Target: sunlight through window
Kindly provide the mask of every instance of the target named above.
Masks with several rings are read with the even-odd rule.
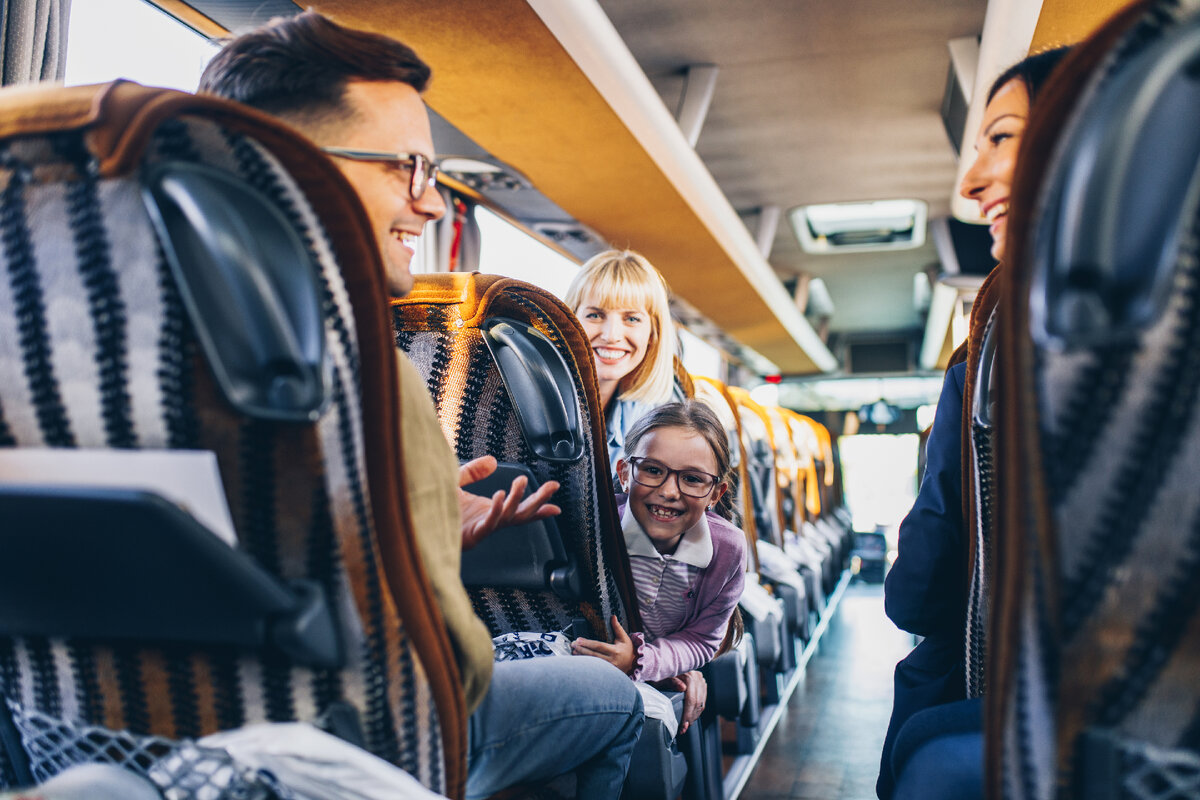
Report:
[[[561,298],[579,269],[578,264],[520,230],[495,214],[480,206],[475,211],[480,230],[482,243],[479,272],[503,275],[531,283],[548,290]]]
[[[838,445],[844,472],[844,483],[847,505],[852,513],[854,530],[865,532],[881,531],[888,535],[889,543],[894,545],[896,529],[913,504],[916,494],[916,476],[918,445],[918,436],[914,434],[897,435],[860,435],[840,437]]]
[[[69,86],[102,83],[124,78],[148,85],[194,92],[204,67],[220,47],[142,0],[74,0],[70,13],[64,83]]]

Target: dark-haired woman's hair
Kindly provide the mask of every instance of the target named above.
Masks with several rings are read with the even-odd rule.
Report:
[[[1043,51],[1029,56],[1005,70],[992,84],[987,96],[987,101],[990,102],[1003,86],[1014,79],[1020,79],[1025,84],[1031,105],[1054,70],[1071,49],[1071,45],[1056,48]]]
[[[731,459],[728,439],[724,428],[714,412],[705,403],[695,400],[686,400],[656,407],[637,420],[626,435],[625,448],[627,453],[635,454],[642,438],[656,428],[675,427],[691,430],[702,436],[711,447],[717,464],[718,483],[727,482]],[[725,519],[733,521],[734,517],[731,493],[727,491],[723,494],[714,510]]]
[[[243,103],[303,127],[342,120],[354,113],[343,97],[348,81],[393,81],[410,85],[419,93],[425,89],[432,71],[409,46],[380,34],[343,27],[317,12],[308,11],[289,18],[277,19],[261,27],[230,39],[204,70],[197,90]]]

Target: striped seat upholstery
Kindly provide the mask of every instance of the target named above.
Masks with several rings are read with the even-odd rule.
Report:
[[[968,699],[984,696],[986,685],[987,635],[990,584],[995,572],[995,484],[996,478],[995,445],[995,427],[992,419],[995,391],[993,376],[994,356],[997,336],[994,310],[982,328],[973,327],[968,339],[968,369],[975,368],[970,386],[965,387],[963,409],[965,431],[970,431],[962,449],[967,455],[963,470],[967,496],[964,507],[970,508],[968,560],[969,581],[965,630],[965,692]]]
[[[0,447],[197,449],[215,452],[241,547],[269,572],[285,580],[302,578],[318,582],[339,609],[348,658],[343,669],[300,668],[279,655],[183,644],[115,643],[27,637],[0,638],[0,686],[19,728],[39,714],[83,725],[173,739],[197,737],[259,721],[317,720],[336,702],[357,710],[365,747],[437,791],[459,796],[465,775],[465,712],[449,641],[415,549],[399,479],[397,377],[379,261],[361,206],[336,169],[310,145],[267,117],[223,101],[120,83],[105,87],[4,92],[0,97],[0,393]],[[139,169],[169,160],[202,163],[227,171],[272,200],[297,230],[319,267],[332,399],[312,424],[272,422],[240,416],[219,392],[157,241],[138,189]],[[35,778],[43,780],[62,765],[35,762]]]
[[[987,784],[997,798],[1194,798],[1200,795],[1200,597],[1196,575],[1200,560],[1200,304],[1200,206],[1197,202],[1198,133],[1195,66],[1200,48],[1200,3],[1148,0],[1128,7],[1073,52],[1046,86],[1024,134],[1008,227],[1011,268],[998,305],[998,407],[997,564],[988,651],[986,708]],[[1104,259],[1084,259],[1078,251],[1113,235],[1125,245],[1110,269]],[[1153,311],[1138,319],[1123,302],[1150,294]],[[1178,225],[1178,235],[1147,235],[1147,223]],[[1105,216],[1088,210],[1097,201],[1120,213]],[[1132,213],[1149,206],[1154,215]]]
[[[461,462],[488,454],[499,460],[526,464],[540,483],[554,479],[562,485],[554,500],[563,510],[556,522],[569,555],[573,555],[583,574],[583,596],[578,602],[569,602],[548,591],[490,587],[473,588],[470,592],[475,611],[495,635],[515,630],[551,631],[563,629],[583,618],[592,629],[591,637],[609,640],[608,619],[614,613],[628,631],[642,629],[632,597],[629,566],[616,515],[592,355],[575,315],[552,294],[521,281],[476,273],[417,275],[413,291],[405,298],[392,301],[397,343],[426,379],[447,438]],[[585,442],[581,459],[572,463],[551,463],[534,454],[525,440],[499,372],[485,343],[479,326],[495,316],[527,323],[546,336],[562,354],[575,381]]]

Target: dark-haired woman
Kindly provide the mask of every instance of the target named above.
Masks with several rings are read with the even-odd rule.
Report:
[[[893,710],[883,748],[877,794],[883,800],[892,797],[895,777],[891,768],[892,749],[898,729],[917,711],[966,698],[965,645],[966,617],[970,579],[967,568],[970,526],[963,516],[964,466],[962,456],[962,421],[967,365],[965,361],[953,365],[947,372],[926,451],[926,468],[916,501],[899,528],[898,556],[886,579],[885,610],[897,627],[925,638],[895,669]],[[991,254],[1003,265],[1010,191],[1020,142],[1034,98],[1067,51],[1067,47],[1032,55],[1005,71],[993,82],[975,146],[977,158],[959,186],[961,196],[977,202],[982,216],[989,221],[993,242]]]

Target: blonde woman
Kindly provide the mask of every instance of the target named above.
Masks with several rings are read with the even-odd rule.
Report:
[[[565,301],[576,313],[588,337],[595,360],[600,401],[605,415],[610,463],[614,468],[624,449],[625,433],[646,412],[661,404],[683,398],[674,383],[675,330],[668,307],[668,288],[662,276],[643,256],[633,251],[612,250],[598,254],[586,262],[567,290]]]

